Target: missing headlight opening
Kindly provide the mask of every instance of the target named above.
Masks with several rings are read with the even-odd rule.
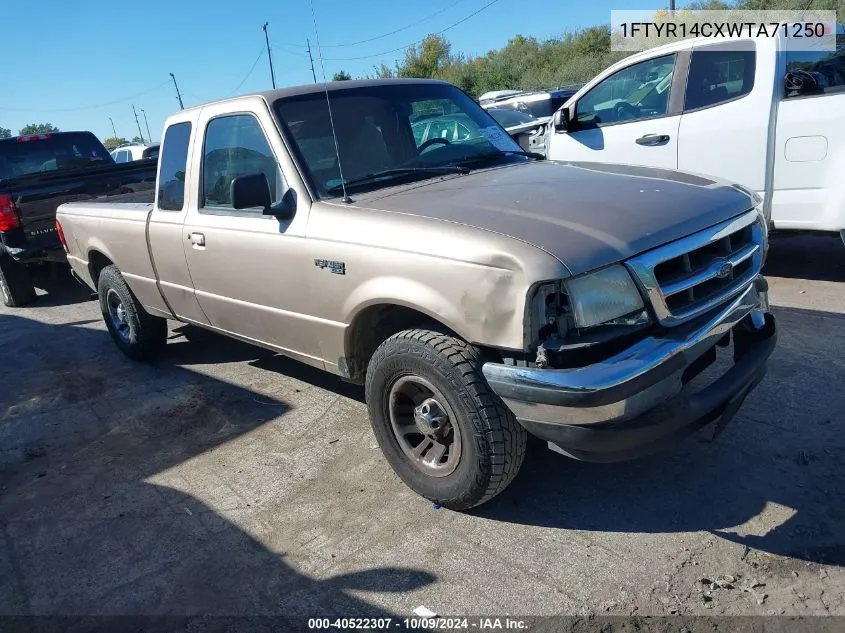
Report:
[[[558,347],[563,344],[566,336],[573,324],[571,309],[568,296],[561,289],[561,284],[557,282],[539,287],[534,297],[533,305],[532,336],[535,337],[532,345],[537,351],[536,365],[541,368],[549,366],[549,360],[546,354],[547,350]]]

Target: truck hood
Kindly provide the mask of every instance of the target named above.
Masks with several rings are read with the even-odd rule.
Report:
[[[754,207],[751,197],[728,183],[677,171],[626,165],[541,161],[476,171],[471,174],[357,195],[357,205],[379,210],[404,213],[458,223],[506,235],[539,247],[560,260],[575,275],[629,258],[634,255],[732,218]]]

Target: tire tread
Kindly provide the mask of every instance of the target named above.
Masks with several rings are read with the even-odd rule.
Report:
[[[462,510],[483,504],[503,491],[515,478],[524,460],[527,442],[527,434],[498,396],[491,389],[481,373],[483,359],[478,349],[449,334],[428,329],[410,329],[393,334],[378,347],[370,362],[370,369],[383,362],[391,355],[406,353],[413,354],[424,354],[426,347],[452,365],[452,376],[438,372],[451,386],[455,393],[469,399],[468,408],[475,411],[474,428],[483,434],[486,443],[489,447],[489,473],[482,469],[476,469],[475,482],[462,498],[442,499],[437,500],[446,507]],[[368,396],[372,372],[368,370],[366,382]]]

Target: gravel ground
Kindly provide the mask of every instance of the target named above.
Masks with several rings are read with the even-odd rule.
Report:
[[[767,376],[717,442],[709,443],[706,431],[657,456],[618,465],[583,465],[534,445],[515,484],[493,502],[467,515],[439,509],[407,490],[382,459],[370,429],[361,390],[290,360],[176,323],[163,359],[151,365],[134,364],[120,355],[105,332],[96,304],[68,280],[44,280],[39,303],[24,309],[0,311],[0,615],[196,614],[317,616],[326,614],[406,617],[421,604],[439,614],[611,615],[845,615],[845,436],[843,430],[845,359],[845,249],[837,238],[791,237],[775,240],[767,271],[781,338]]]

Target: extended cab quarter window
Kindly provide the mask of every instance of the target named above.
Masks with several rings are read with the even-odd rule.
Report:
[[[181,211],[185,203],[185,169],[188,162],[188,144],[191,139],[191,124],[186,122],[171,125],[164,134],[158,176],[158,208],[164,211]]]
[[[712,106],[742,97],[752,90],[754,83],[756,54],[754,50],[728,50],[715,47],[705,47],[693,51],[686,85],[684,112]]]
[[[836,39],[836,51],[815,51],[811,52],[793,51],[787,51],[787,73],[785,79],[786,96],[789,97],[826,94],[845,91],[845,34],[839,32]]]
[[[161,156],[159,164],[159,175],[158,208],[162,210],[181,211],[184,205],[185,178],[188,150],[191,132],[191,125],[188,121],[174,124],[167,128],[162,145]]]
[[[640,120],[664,116],[668,113],[669,96],[675,64],[675,53],[634,64],[618,71],[600,82],[586,93],[576,104],[576,119],[580,127],[604,126],[634,120]]]
[[[286,189],[281,171],[258,120],[249,113],[219,117],[209,121],[206,130],[202,168],[203,206],[209,208],[223,208],[238,214],[246,210],[233,210],[231,198],[231,183],[234,178],[262,173],[266,176],[270,191],[272,203],[278,202]]]

